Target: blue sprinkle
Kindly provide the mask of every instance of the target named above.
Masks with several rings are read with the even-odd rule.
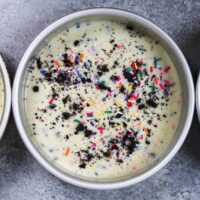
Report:
[[[77,62],[79,60],[79,56],[77,55],[76,54],[74,61]]]
[[[129,96],[127,93],[126,98],[126,102],[128,100]]]
[[[93,132],[92,135],[96,135],[97,133],[98,132]]]
[[[76,28],[80,28],[80,23],[76,23]]]
[[[155,59],[153,61],[155,69],[157,66],[157,61],[156,57],[152,58]]]
[[[105,97],[101,99],[103,100],[101,101],[106,101],[106,97]]]
[[[77,70],[76,72],[79,78],[82,79],[82,77],[81,73]]]
[[[56,107],[56,104],[52,103],[48,106],[52,109]]]
[[[91,120],[90,123],[93,127],[94,125],[94,124]]]
[[[40,72],[44,77],[46,72],[44,69],[41,69]]]

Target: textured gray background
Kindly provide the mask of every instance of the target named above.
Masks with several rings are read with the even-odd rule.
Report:
[[[106,200],[121,199],[177,199],[191,199],[193,200],[200,199],[200,137],[199,130],[200,126],[195,112],[193,123],[188,137],[182,148],[172,161],[163,169],[159,171],[156,175],[143,182],[125,189],[109,191],[93,191],[80,188],[62,182],[50,174],[39,165],[32,157],[22,142],[19,136],[12,115],[10,118],[8,126],[4,136],[0,144],[0,199],[5,200],[17,199],[22,200],[32,199],[33,200],[54,199],[58,200],[71,199],[101,199]],[[137,0],[133,1],[129,0],[78,0],[14,0],[0,0],[0,50],[6,62],[12,81],[18,64],[24,52],[35,36],[47,26],[61,17],[78,10],[86,8],[97,7],[113,7],[125,9],[139,14],[149,19],[158,25],[172,37],[182,50],[186,57],[190,65],[193,75],[195,83],[196,81],[200,59],[200,1],[195,0],[186,1],[182,0],[176,1],[169,1],[151,0],[147,1],[141,0]]]

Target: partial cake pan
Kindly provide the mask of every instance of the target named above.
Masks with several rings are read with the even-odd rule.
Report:
[[[0,139],[1,139],[5,130],[6,126],[8,122],[11,106],[11,89],[9,77],[6,66],[0,54],[0,72],[2,76],[4,87],[4,104],[2,116],[0,122]],[[1,96],[0,98],[2,98]]]
[[[173,40],[163,31],[151,22],[135,14],[126,11],[107,8],[98,8],[96,9],[90,9],[77,12],[62,18],[55,22],[38,35],[34,41],[30,45],[24,55],[19,65],[14,82],[12,102],[14,115],[17,126],[22,139],[28,149],[34,157],[44,168],[57,177],[66,182],[82,187],[93,189],[105,190],[106,189],[113,189],[125,187],[142,181],[154,174],[168,163],[173,158],[180,148],[184,141],[188,133],[192,121],[195,101],[193,81],[189,67],[185,58],[180,50]],[[25,105],[23,100],[25,91],[24,84],[26,77],[26,70],[30,63],[32,58],[36,56],[38,51],[45,45],[46,41],[69,24],[92,19],[108,19],[119,20],[122,22],[131,23],[139,27],[154,38],[156,38],[165,49],[170,56],[177,69],[181,82],[183,91],[183,107],[180,122],[174,137],[168,146],[156,162],[155,162],[142,172],[137,175],[110,181],[99,181],[84,179],[65,172],[57,168],[43,156],[32,142],[28,133],[31,131],[27,122],[25,110]]]
[[[199,72],[197,81],[196,86],[196,104],[197,114],[200,122],[200,72]]]

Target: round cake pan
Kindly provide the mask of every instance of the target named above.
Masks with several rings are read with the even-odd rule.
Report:
[[[11,88],[10,83],[9,76],[7,72],[6,66],[1,56],[0,57],[0,72],[3,79],[4,89],[4,103],[3,111],[0,122],[0,139],[1,139],[5,130],[9,117],[11,106]],[[3,97],[0,97],[1,98],[3,98]]]
[[[92,189],[113,189],[125,187],[139,182],[151,176],[167,164],[174,156],[180,148],[184,141],[188,133],[193,116],[194,106],[194,89],[193,82],[189,67],[182,53],[175,43],[168,35],[155,25],[142,17],[132,13],[120,10],[104,8],[99,8],[95,9],[90,9],[77,12],[62,18],[55,22],[40,33],[30,45],[24,55],[20,63],[15,77],[13,91],[13,110],[16,123],[22,139],[31,153],[42,166],[57,177],[69,183],[79,186]],[[68,25],[72,23],[80,22],[83,20],[89,20],[93,18],[96,19],[111,19],[118,20],[123,22],[130,23],[146,32],[154,38],[159,41],[162,46],[166,49],[177,69],[181,81],[183,92],[183,105],[181,119],[176,132],[172,140],[160,157],[144,171],[135,176],[132,176],[117,180],[107,181],[98,181],[85,179],[78,177],[76,177],[57,168],[43,156],[32,142],[29,136],[29,132],[30,130],[27,121],[25,111],[25,106],[23,102],[24,94],[24,88],[26,76],[26,70],[34,56],[36,56],[38,51],[43,47],[48,40]]]
[[[200,122],[200,72],[199,72],[197,81],[196,86],[196,104],[197,114]]]

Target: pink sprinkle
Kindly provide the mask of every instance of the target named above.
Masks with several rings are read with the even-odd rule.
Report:
[[[155,76],[154,81],[154,82],[157,86],[158,83],[158,80]]]
[[[52,104],[54,100],[53,96],[49,101],[49,104]]]
[[[172,86],[174,84],[168,80],[165,79],[164,81],[167,85]]]
[[[104,61],[104,58],[102,57],[97,57],[97,60]]]
[[[134,167],[132,168],[134,171],[138,169],[137,168],[136,166],[132,166]]]
[[[108,96],[113,97],[114,96],[113,92],[108,92]]]
[[[133,133],[131,132],[130,131],[129,136],[133,136]]]
[[[89,116],[93,115],[93,112],[88,112],[86,113],[88,117]]]
[[[121,135],[119,136],[123,135],[123,132],[118,132],[118,135]]]
[[[140,139],[143,140],[143,135],[142,136],[141,134]]]
[[[117,81],[120,81],[121,77],[120,79],[120,75],[117,76]]]
[[[164,90],[164,87],[162,83],[159,84],[160,88],[160,89]]]
[[[136,94],[135,94],[130,95],[135,99],[133,100],[137,100],[137,98],[138,98]]]
[[[164,72],[167,73],[171,68],[172,67],[168,66],[164,68]]]
[[[142,72],[142,70],[139,66],[138,68],[138,72]]]
[[[89,53],[90,51],[91,55],[93,52],[92,48],[88,48],[89,49],[87,49]]]
[[[112,147],[115,147],[117,145],[114,143],[113,142]]]
[[[58,72],[59,71],[59,67],[56,67],[55,71]]]
[[[172,125],[172,129],[175,130],[176,129],[176,125],[174,125],[176,124]]]
[[[101,135],[102,133],[103,135],[103,127],[98,127],[98,129]]]
[[[92,148],[96,148],[97,145],[95,145],[97,144],[92,142]]]

